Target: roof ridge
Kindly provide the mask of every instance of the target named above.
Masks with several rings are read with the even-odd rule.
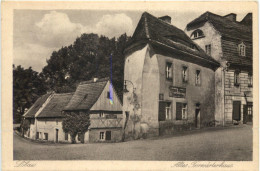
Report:
[[[90,84],[94,83],[101,82],[109,81],[109,77],[106,77],[98,79],[94,82],[94,80],[93,79],[85,81],[81,81],[79,84],[79,85]]]

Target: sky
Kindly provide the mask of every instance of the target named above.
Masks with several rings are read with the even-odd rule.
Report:
[[[47,64],[46,62],[50,57],[53,51],[58,50],[62,47],[67,46],[73,43],[77,37],[84,33],[96,33],[100,35],[104,35],[110,38],[117,37],[125,33],[131,37],[141,16],[144,11],[124,11],[82,10],[14,10],[13,48],[13,62],[16,66],[20,65],[25,68],[32,67],[32,69],[41,72],[43,67]],[[173,25],[183,30],[184,30],[187,24],[188,23],[202,14],[207,11],[191,11],[187,12],[175,11],[165,11],[146,11],[157,17],[167,15],[171,16]],[[228,11],[230,12],[222,11],[216,11],[210,11],[219,15],[225,15],[231,13],[237,13],[237,20],[240,21],[249,11]]]

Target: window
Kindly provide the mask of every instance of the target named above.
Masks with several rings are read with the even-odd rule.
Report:
[[[44,133],[44,139],[47,140],[48,140],[48,133]]]
[[[164,94],[159,94],[159,100],[164,100]]]
[[[205,46],[205,50],[208,55],[211,55],[211,45],[210,44]]]
[[[188,104],[184,103],[177,102],[176,105],[176,120],[180,120],[187,119],[187,105]]]
[[[171,103],[166,103],[165,112],[166,116],[166,120],[172,119],[171,118]]]
[[[161,121],[165,121],[167,119],[171,119],[171,103],[169,102],[159,102],[159,111],[158,120]]]
[[[200,70],[196,70],[195,79],[195,85],[200,85],[201,83],[200,78],[201,80],[200,75]]]
[[[182,74],[183,80],[183,82],[187,82],[188,80],[188,68],[185,66],[183,66]]]
[[[252,115],[252,105],[248,105],[248,109],[247,107],[248,111],[248,115]]]
[[[110,99],[110,93],[111,92],[107,91],[107,98]]]
[[[191,38],[194,39],[200,38],[204,37],[204,32],[203,34],[202,30],[198,29],[199,30],[195,30],[191,35]]]
[[[105,139],[104,134],[104,132],[100,132],[100,140],[104,140]]]
[[[244,43],[242,41],[242,43],[238,45],[238,51],[240,56],[245,56],[246,54],[246,47]]]
[[[172,80],[172,63],[168,62],[166,64],[166,79],[171,80]]]
[[[250,72],[248,75],[248,87],[252,87],[253,85],[253,81],[252,74]]]
[[[104,116],[104,112],[100,112],[99,115],[100,118],[103,118]]]
[[[235,71],[234,76],[234,84],[235,86],[239,86],[239,71]]]
[[[65,140],[68,141],[68,133],[65,132]]]

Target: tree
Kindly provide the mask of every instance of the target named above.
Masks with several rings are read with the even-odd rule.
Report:
[[[72,143],[76,143],[76,141],[75,139],[77,134],[80,135],[80,134],[83,135],[88,131],[88,127],[90,126],[90,118],[88,113],[82,112],[65,112],[65,116],[63,119],[62,125],[63,129],[66,133],[69,133],[71,137],[71,141]],[[83,142],[84,144],[84,139]]]
[[[19,66],[15,67],[13,64],[13,98],[14,102],[13,109],[13,115],[14,123],[20,123],[21,119],[21,116],[25,113],[25,109],[27,109],[36,101],[38,97],[46,93],[47,86],[46,88],[45,84],[44,79],[42,75],[35,71],[30,67],[27,69],[25,69],[19,65]]]

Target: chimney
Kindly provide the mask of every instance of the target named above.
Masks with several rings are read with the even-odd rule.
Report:
[[[237,14],[231,13],[230,14],[223,16],[226,18],[232,21],[236,21],[236,18]]]
[[[99,79],[97,78],[95,78],[94,77],[93,82],[95,82]]]
[[[167,23],[171,24],[171,17],[167,15],[165,16],[164,16],[157,18]]]

